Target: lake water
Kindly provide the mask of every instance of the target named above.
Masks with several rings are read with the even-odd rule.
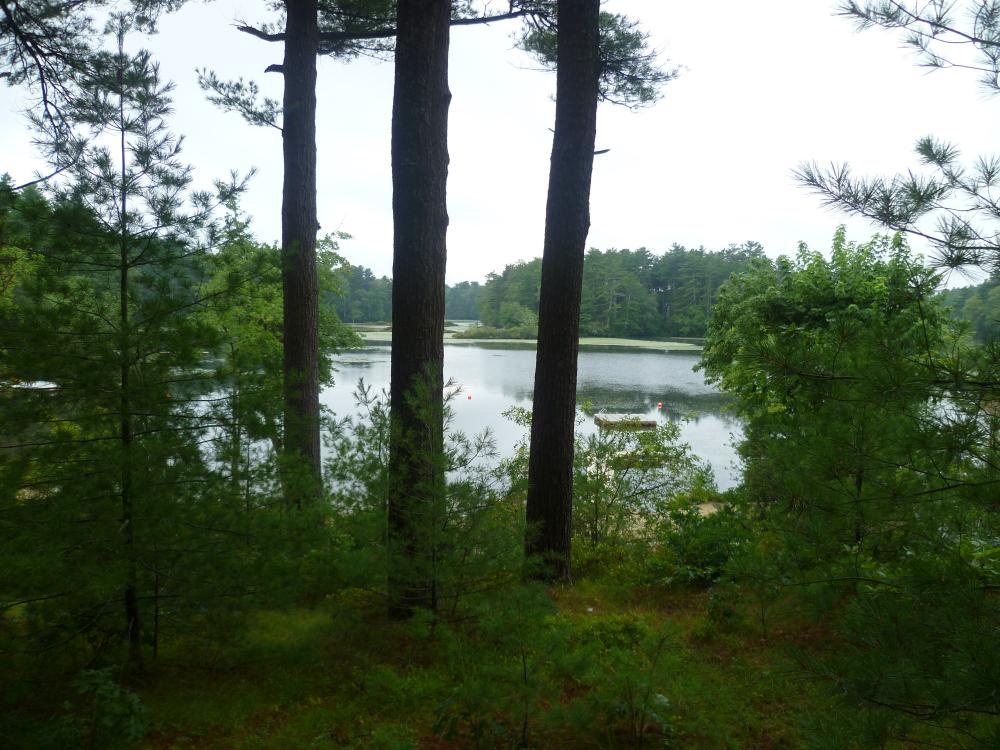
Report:
[[[578,403],[588,399],[596,409],[614,413],[644,414],[648,419],[680,421],[683,440],[691,445],[694,452],[711,465],[720,489],[731,487],[739,480],[733,439],[741,434],[740,421],[725,411],[726,399],[693,370],[698,360],[698,353],[649,351],[582,351],[578,359]],[[524,431],[501,415],[509,406],[531,407],[535,359],[534,346],[476,345],[464,344],[445,345],[445,379],[452,379],[463,388],[460,396],[453,401],[455,428],[471,435],[490,427],[501,453],[508,456]],[[323,403],[341,417],[356,410],[353,392],[360,378],[377,390],[388,389],[390,372],[390,347],[383,344],[344,353],[336,359],[336,385],[322,394]],[[588,417],[580,429],[587,432],[597,429]]]

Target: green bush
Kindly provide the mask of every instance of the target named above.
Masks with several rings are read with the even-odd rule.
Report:
[[[648,561],[648,572],[650,580],[655,583],[706,586],[717,580],[724,572],[730,560],[749,538],[749,530],[738,504],[723,502],[716,496],[711,505],[705,504],[706,496],[696,494],[679,500],[670,507],[659,522],[653,552]]]
[[[49,733],[47,747],[62,750],[76,749],[91,750],[125,747],[141,739],[145,732],[145,709],[135,693],[121,686],[115,679],[111,668],[83,670],[71,684],[76,696],[64,704],[64,714],[53,724]]]
[[[570,641],[574,650],[586,656],[575,679],[585,690],[565,705],[554,708],[546,718],[549,726],[570,727],[576,732],[599,739],[603,747],[645,748],[652,737],[669,738],[675,731],[671,702],[658,689],[674,665],[678,652],[670,647],[674,636],[668,628],[653,629],[631,614],[614,614],[600,617],[587,617],[576,622]]]

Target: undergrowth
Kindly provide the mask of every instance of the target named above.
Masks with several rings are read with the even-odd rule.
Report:
[[[359,591],[347,591],[312,608],[256,613],[240,643],[214,646],[202,641],[177,645],[163,656],[133,695],[141,704],[146,738],[129,746],[120,734],[120,745],[153,749],[366,748],[654,748],[794,748],[804,746],[803,725],[833,710],[825,690],[799,676],[785,648],[801,631],[764,641],[750,628],[713,628],[702,590],[679,590],[660,597],[610,581],[591,580],[565,591],[520,587],[479,599],[459,621],[447,622],[424,617],[402,625],[384,620],[381,602]],[[25,702],[21,709],[43,716],[46,707]],[[123,715],[120,707],[108,710],[111,717]],[[77,723],[93,716],[80,713]]]

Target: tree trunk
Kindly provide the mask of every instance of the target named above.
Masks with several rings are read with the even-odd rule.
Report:
[[[316,204],[316,55],[318,40],[317,0],[286,0],[286,37],[284,49],[283,150],[284,172],[282,206],[283,364],[284,394],[283,485],[287,505],[298,508],[320,497],[322,492],[320,444],[319,395],[319,343],[318,284],[316,262],[317,209]]]
[[[120,89],[118,130],[120,134],[119,153],[121,173],[119,219],[119,265],[120,409],[119,413],[121,458],[120,490],[121,500],[121,522],[126,568],[123,596],[128,646],[127,673],[136,674],[143,672],[142,632],[137,590],[132,462],[133,456],[133,420],[131,398],[131,381],[132,349],[129,300],[129,275],[131,263],[129,248],[127,202],[128,185],[127,166],[127,124],[124,111],[124,92]],[[124,71],[119,68],[117,84],[124,88]]]
[[[547,581],[570,581],[573,455],[579,327],[585,245],[590,223],[589,204],[595,140],[599,74],[598,39],[599,0],[558,0],[556,119],[549,176],[539,307],[539,323],[528,478],[526,555],[539,565],[530,565],[527,575]]]
[[[392,157],[394,244],[392,315],[390,478],[388,509],[390,559],[388,583],[390,616],[406,618],[415,607],[435,606],[433,571],[433,519],[443,503],[444,485],[442,408],[444,303],[447,228],[446,185],[448,168],[447,121],[451,95],[448,86],[448,64],[450,0],[401,0],[398,4],[392,130]]]

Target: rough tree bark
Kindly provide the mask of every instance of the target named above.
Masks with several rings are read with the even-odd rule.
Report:
[[[449,103],[448,66],[450,0],[400,0],[398,4],[392,127],[392,157],[394,244],[392,307],[391,412],[389,526],[390,561],[388,582],[390,615],[399,619],[409,616],[415,607],[436,606],[430,521],[444,495],[442,402],[444,301],[447,226],[446,187],[448,168],[447,131]]]
[[[316,93],[318,29],[317,0],[286,0],[286,22],[284,52],[283,142],[282,245],[284,420],[283,471],[286,504],[297,508],[320,497],[322,492],[319,409],[319,339],[318,282],[316,264],[317,209],[316,200]]]
[[[572,486],[579,325],[585,245],[590,223],[589,204],[595,140],[600,68],[598,42],[599,0],[558,0],[556,117],[548,187],[539,308],[539,323],[529,463],[525,551],[531,563],[525,572],[531,577],[549,581],[570,581]]]
[[[349,43],[397,37],[397,27],[379,27],[375,20],[384,17],[383,3],[334,3],[324,9],[326,21],[339,21],[344,28],[318,31],[317,0],[285,0],[286,24],[284,32],[272,32],[243,24],[236,28],[263,41],[284,43],[284,64],[268,66],[268,70],[284,73],[283,130],[284,174],[282,226],[284,318],[284,439],[279,449],[285,467],[282,473],[283,491],[287,505],[300,508],[303,500],[322,496],[319,419],[318,346],[318,310],[315,247],[317,219],[315,187],[316,163],[315,142],[316,54],[350,54]],[[433,26],[434,44],[441,38],[440,17],[444,3],[405,4],[399,18],[410,25],[409,50],[404,49],[403,58],[417,60],[416,50],[425,32]],[[448,19],[452,26],[476,25],[522,17],[535,7],[512,2],[507,12],[468,18]],[[404,84],[420,86],[431,80],[436,73],[402,70]],[[432,66],[441,66],[441,86],[447,95],[447,33],[443,34],[444,58],[436,52]],[[419,108],[408,113],[404,105],[403,116],[418,119],[423,94],[415,91],[404,92],[402,99]],[[447,102],[440,115],[442,152],[447,165],[445,145]],[[433,15],[428,19],[419,18],[425,10]]]

